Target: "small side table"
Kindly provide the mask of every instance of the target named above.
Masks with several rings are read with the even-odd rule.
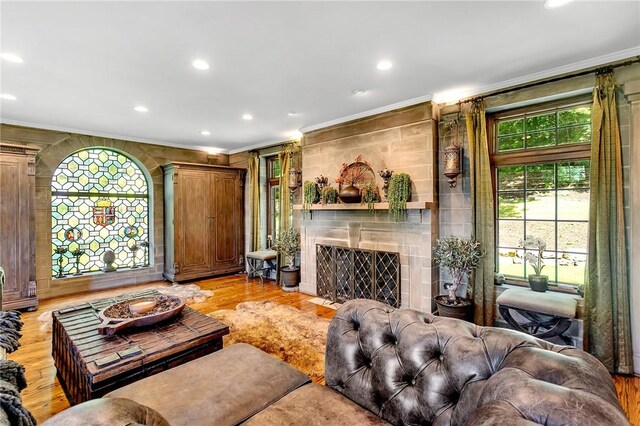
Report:
[[[500,313],[510,326],[517,330],[542,339],[558,336],[568,345],[573,345],[572,339],[562,333],[567,331],[576,315],[577,303],[575,299],[567,295],[545,292],[546,293],[535,292],[528,289],[515,289],[511,288],[504,291],[496,300]],[[515,311],[527,320],[519,323],[513,316],[511,311]]]
[[[276,270],[276,266],[277,252],[273,250],[263,250],[246,253],[247,265],[247,282],[252,277],[259,276],[262,286],[264,283],[264,275],[265,271],[271,271]]]

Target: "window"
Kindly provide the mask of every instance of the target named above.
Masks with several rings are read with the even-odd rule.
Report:
[[[534,271],[524,260],[524,251],[520,246],[520,240],[533,236],[543,239],[548,245],[543,257],[545,265],[542,273],[549,276],[550,282],[573,284],[584,284],[588,242],[589,183],[591,129],[590,124],[590,103],[578,100],[569,104],[565,101],[564,105],[550,104],[541,107],[498,114],[492,117],[493,161],[496,195],[496,270],[508,279],[524,279]]]
[[[271,235],[274,240],[277,237],[279,229],[280,209],[280,190],[279,186],[280,172],[280,164],[277,156],[266,157],[267,165],[267,235]]]
[[[120,267],[133,266],[133,254],[130,249],[135,243],[139,246],[149,241],[149,214],[148,185],[146,177],[138,165],[125,155],[111,150],[99,148],[90,148],[75,153],[64,159],[55,172],[52,179],[52,276],[58,275],[58,259],[61,255],[55,252],[58,247],[67,247],[66,253],[62,254],[62,274],[76,272],[73,251],[79,249],[85,251],[79,258],[79,272],[99,271],[105,265],[101,257],[108,248],[115,253],[115,266]],[[148,262],[148,250],[142,248],[136,252],[136,262],[138,266]]]

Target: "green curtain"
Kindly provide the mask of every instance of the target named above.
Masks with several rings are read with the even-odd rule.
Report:
[[[585,323],[588,351],[595,356],[612,372],[632,374],[633,370],[629,299],[630,295],[627,268],[623,198],[621,147],[615,97],[615,86],[611,72],[596,76],[596,86],[593,91],[590,193],[588,266],[585,278]]]
[[[259,176],[259,157],[257,153],[253,152],[248,160],[248,171],[250,175],[250,200],[251,222],[251,232],[250,251],[255,251],[260,249],[260,199]]]
[[[291,207],[290,202],[290,191],[288,186],[289,182],[289,171],[291,166],[290,162],[293,151],[293,144],[288,144],[283,146],[283,149],[278,154],[278,158],[280,165],[280,177],[279,181],[280,201],[280,213],[279,228],[281,232],[287,229],[291,226],[290,219],[290,211]]]
[[[473,290],[474,306],[474,322],[479,325],[492,326],[494,322],[494,308],[495,290],[494,279],[495,263],[494,202],[491,167],[489,157],[489,146],[487,138],[485,110],[483,104],[477,102],[472,105],[472,111],[466,115],[467,132],[469,144],[472,218],[472,237],[479,241],[486,253],[483,261],[471,277],[471,283]]]

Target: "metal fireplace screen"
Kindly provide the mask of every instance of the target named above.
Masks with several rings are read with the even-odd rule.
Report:
[[[400,304],[400,274],[399,253],[353,249],[341,247],[322,245],[316,245],[317,294],[321,297],[337,302],[342,303],[347,300],[358,298],[374,299],[398,308]]]

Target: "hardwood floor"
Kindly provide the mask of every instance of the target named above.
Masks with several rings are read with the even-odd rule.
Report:
[[[28,387],[22,392],[23,402],[40,423],[69,406],[63,391],[56,377],[56,372],[51,355],[51,333],[40,331],[41,322],[37,319],[43,312],[57,309],[68,304],[118,295],[123,293],[158,286],[167,283],[151,283],[112,290],[102,291],[41,301],[39,310],[35,312],[27,312],[23,314],[24,326],[20,349],[8,357],[26,366]],[[332,318],[335,310],[308,302],[313,296],[297,293],[284,292],[272,282],[266,281],[263,288],[257,280],[245,283],[245,274],[224,277],[202,280],[195,282],[204,289],[214,290],[214,295],[202,303],[189,305],[193,308],[205,313],[220,309],[233,309],[239,303],[245,301],[271,300],[276,302],[293,306],[303,311],[310,312],[325,318]],[[615,376],[614,380],[621,403],[633,425],[640,425],[640,377],[631,377]]]

